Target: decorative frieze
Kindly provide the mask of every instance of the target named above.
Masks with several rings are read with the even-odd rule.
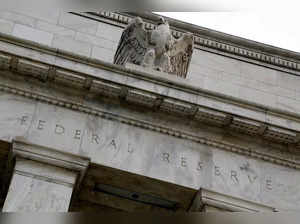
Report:
[[[11,57],[9,56],[0,54],[0,69],[3,70],[8,70],[9,68]]]
[[[54,80],[55,82],[66,85],[73,87],[80,88],[84,88],[86,80],[85,78],[79,75],[75,74],[73,73],[75,72],[69,72],[62,70],[58,69],[57,68],[56,73]]]
[[[23,74],[27,74],[39,79],[45,80],[47,76],[49,70],[49,66],[27,60],[21,59],[19,59],[18,62],[17,68],[17,72],[19,72]]]
[[[31,75],[36,78],[70,86],[81,90],[88,89],[92,93],[96,93],[103,96],[126,100],[131,103],[166,112],[176,115],[187,116],[194,119],[195,122],[199,121],[208,123],[217,126],[225,126],[231,129],[244,133],[263,137],[269,140],[286,144],[294,144],[298,142],[297,132],[274,126],[263,122],[257,121],[208,108],[198,103],[192,102],[188,100],[181,100],[170,94],[166,95],[160,94],[135,87],[131,87],[129,82],[125,87],[124,83],[101,80],[101,78],[91,76],[75,71],[62,69],[55,66],[32,61],[24,58],[20,58],[21,63],[17,63],[17,71],[21,74]],[[114,120],[131,125],[194,141],[203,144],[211,145],[222,149],[257,158],[261,158],[279,164],[295,168],[299,168],[300,166],[297,162],[287,161],[281,158],[275,158],[271,159],[269,155],[263,155],[255,150],[212,139],[208,139],[200,137],[195,134],[185,133],[180,130],[175,130],[168,127],[165,127],[105,112],[76,102],[72,102],[65,99],[61,99],[36,92],[20,89],[0,83],[0,91],[4,91],[10,93],[19,95],[51,104],[94,115],[107,119]],[[14,58],[6,54],[1,54],[1,64],[8,69]]]
[[[47,96],[10,87],[4,85],[0,85],[0,91],[3,91],[14,94],[29,98],[43,102],[67,108],[77,111],[89,114],[103,118],[123,123],[137,127],[153,131],[188,140],[193,141],[197,143],[204,144],[225,150],[254,158],[259,159],[280,165],[285,166],[296,169],[300,169],[300,165],[298,162],[263,153],[251,148],[246,147],[229,143],[221,140],[213,139],[205,137],[201,137],[195,134],[185,132],[180,130],[174,129],[164,126],[143,121],[107,112],[91,107],[78,103],[63,100],[56,97]]]
[[[149,93],[144,91],[134,89],[130,89],[132,90],[129,90],[126,97],[126,101],[143,106],[147,106],[148,107],[153,108],[157,99],[157,96],[154,94]]]

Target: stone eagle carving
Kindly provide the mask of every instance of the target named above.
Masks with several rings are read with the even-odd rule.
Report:
[[[183,34],[183,36],[177,39],[172,36],[168,22],[162,17],[160,17],[156,27],[154,30],[146,30],[143,21],[140,17],[135,17],[124,30],[122,34],[116,51],[114,57],[114,64],[124,65],[127,63],[131,63],[175,75],[185,78],[187,74],[193,51],[194,38],[192,34],[188,33]]]

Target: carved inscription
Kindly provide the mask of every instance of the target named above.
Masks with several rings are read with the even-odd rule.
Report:
[[[100,137],[96,134],[92,134],[92,143],[100,144],[98,143],[100,143]]]
[[[251,167],[247,161],[243,166],[239,167],[239,170],[228,170],[228,168],[223,167],[219,165],[215,165],[212,167],[213,171],[212,174],[217,178],[225,178],[229,180],[234,184],[239,184],[241,180],[242,175],[246,175],[246,178],[251,185],[259,181],[259,177]],[[179,156],[178,158],[174,158],[171,153],[164,151],[160,153],[160,158],[161,162],[170,165],[176,163],[181,169],[185,169],[194,170],[197,172],[204,172],[208,166],[205,161],[200,160],[195,162],[194,160],[189,161],[189,156]],[[33,127],[34,128],[39,131],[48,130],[52,127],[52,131],[54,135],[65,135],[66,131],[71,131],[64,124],[60,123],[53,125],[48,124],[46,120],[39,119]],[[104,140],[101,136],[101,133],[91,133],[90,136],[83,135],[83,130],[77,129],[72,130],[72,137],[75,142],[80,140],[84,137],[88,137],[90,144],[97,145],[104,144]],[[117,154],[119,150],[126,150],[130,154],[134,155],[136,153],[136,149],[132,143],[128,143],[125,147],[121,147],[117,139],[113,139],[107,140],[106,138],[105,143],[107,150],[112,150],[116,152],[115,155]],[[263,187],[266,191],[270,191],[274,190],[274,184],[271,175],[265,179],[263,183]],[[30,124],[29,116],[25,115],[19,118],[20,124],[21,126],[25,126]],[[276,185],[284,186],[280,183]]]
[[[55,131],[56,134],[60,135],[64,134],[65,130],[65,129],[62,125],[56,124]]]

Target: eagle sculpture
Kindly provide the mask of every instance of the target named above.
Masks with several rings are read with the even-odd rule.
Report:
[[[183,34],[183,36],[177,39],[172,36],[168,22],[162,17],[160,17],[155,29],[146,31],[143,20],[139,17],[135,17],[124,30],[121,36],[114,58],[114,64],[124,65],[127,63],[131,63],[175,75],[185,78],[187,74],[193,51],[193,44],[194,42],[192,34],[188,33]]]

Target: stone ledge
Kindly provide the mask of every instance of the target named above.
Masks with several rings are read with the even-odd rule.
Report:
[[[94,74],[91,74],[92,69],[90,68],[106,71],[110,74],[102,73],[101,75],[106,80],[115,82],[118,81],[123,83],[131,79],[133,80],[139,80],[139,85],[145,82],[152,87],[154,83],[163,86],[168,86],[174,89],[176,88],[184,92],[194,94],[201,96],[201,100],[204,97],[211,101],[216,101],[220,104],[227,103],[223,107],[232,111],[244,111],[245,108],[257,111],[256,114],[261,113],[265,114],[263,122],[265,122],[265,115],[271,118],[273,114],[282,117],[290,117],[296,120],[300,120],[300,115],[295,113],[282,110],[270,107],[238,98],[210,91],[194,86],[191,82],[168,75],[157,75],[158,73],[154,71],[150,72],[135,66],[131,69],[105,62],[100,60],[92,59],[69,52],[36,43],[31,41],[25,40],[8,35],[0,33],[0,39],[3,43],[0,48],[0,52],[3,52],[0,64],[3,69],[7,69],[7,63],[9,62],[11,69],[16,70],[18,65],[18,58],[22,58],[31,61],[33,60],[37,62],[37,68],[41,66],[38,64],[49,65],[48,77],[50,80],[54,78],[57,68],[61,68],[66,71],[74,72],[74,64],[78,63],[83,65],[77,68],[76,74],[80,74],[87,78],[90,75],[93,79],[97,79]],[[46,61],[40,61],[41,53],[44,58],[47,58]],[[165,87],[156,89],[156,91],[161,89],[165,92]],[[134,81],[131,85],[137,88]],[[279,122],[280,124],[284,124],[286,122]],[[112,77],[111,72],[115,72]],[[240,108],[237,110],[236,105]],[[72,63],[72,67],[68,65]],[[96,75],[99,76],[99,71]],[[87,71],[89,75],[85,74]],[[85,80],[90,82],[92,80]]]
[[[278,111],[276,115],[267,108],[263,109],[243,104],[243,101],[229,100],[227,96],[222,97],[206,91],[205,97],[201,94],[200,90],[194,89],[187,83],[180,83],[174,76],[153,71],[149,71],[138,66],[134,66],[130,69],[110,64],[110,72],[104,63],[103,68],[99,68],[100,64],[96,67],[92,65],[84,65],[84,71],[76,70],[70,68],[47,63],[29,58],[16,55],[10,52],[0,54],[5,56],[3,62],[8,63],[9,67],[12,71],[17,71],[21,75],[31,76],[39,79],[45,82],[55,82],[79,89],[99,93],[105,96],[120,98],[131,102],[141,106],[149,106],[156,110],[160,110],[175,114],[179,116],[187,116],[195,119],[195,122],[199,121],[223,127],[225,126],[239,131],[245,133],[265,137],[269,140],[277,142],[291,145],[293,149],[299,141],[299,122],[294,120],[299,120],[299,115],[294,115],[283,114]],[[103,112],[99,112],[96,108],[91,108],[81,103],[75,102],[69,102],[65,99],[54,98],[50,96],[1,84],[0,90],[6,92],[24,96],[28,98],[45,102],[83,112],[106,117],[109,116]],[[155,126],[153,130],[158,131],[179,137],[185,136],[189,139],[202,142],[206,142],[193,135],[181,133],[177,130],[167,130],[170,128],[165,127],[157,129]],[[283,126],[279,126],[265,120],[269,112],[278,119],[281,119],[281,124],[292,122],[295,128]],[[231,146],[222,146],[218,143],[215,144],[226,150],[238,152],[244,154],[250,154],[256,158],[264,158],[265,156],[256,156],[247,149],[241,150]],[[292,163],[275,159],[269,159],[295,168],[299,167],[297,163]],[[221,111],[214,108],[214,104],[226,104],[227,111]],[[21,72],[23,65],[30,65],[31,69],[27,68],[25,73]],[[99,69],[97,72],[98,77],[89,73],[94,69]],[[137,125],[145,128],[143,122],[138,121],[134,121],[133,124],[142,123]],[[236,111],[244,111],[245,117],[235,113]],[[45,72],[37,73],[35,66]],[[122,118],[122,123],[125,119],[129,124],[133,123],[126,118]],[[260,113],[265,116],[256,117]],[[21,58],[23,63],[18,63]],[[55,60],[61,60],[58,56]],[[206,104],[210,99],[210,105]],[[34,51],[30,51],[31,56]]]
[[[205,206],[210,206],[227,211],[236,212],[273,212],[277,211],[275,208],[265,205],[250,201],[248,201],[238,198],[227,195],[201,188],[197,193],[192,204],[192,205],[189,210],[193,212],[199,211],[203,210]]]
[[[49,182],[63,185],[67,186],[72,187],[75,185],[76,181],[75,181],[77,176],[76,172],[60,168],[60,167],[50,165],[31,160],[32,159],[27,159],[21,158],[17,155],[16,162],[14,169],[14,174],[17,174],[23,176],[41,180]]]
[[[295,169],[300,169],[300,163],[292,159],[287,159],[269,154],[263,153],[254,149],[247,147],[230,143],[222,140],[217,139],[198,136],[197,133],[182,132],[182,130],[174,129],[169,127],[151,123],[144,121],[125,116],[119,115],[104,111],[78,103],[63,100],[49,96],[41,95],[38,93],[34,93],[14,88],[6,87],[2,88],[0,84],[0,91],[2,90],[9,93],[14,94],[31,99],[37,100],[41,102],[50,104],[74,110],[75,111],[93,115],[98,116],[104,119],[112,120],[148,130],[184,139],[198,143],[203,144],[221,149],[227,151],[236,153],[242,155],[249,156],[249,157],[266,161],[279,165],[289,167]]]
[[[76,189],[77,191],[85,175],[90,162],[90,158],[81,157],[64,152],[61,150],[52,149],[27,142],[25,139],[16,137],[12,143],[12,149],[10,157],[10,160],[15,157],[24,159],[28,160],[32,160],[37,162],[46,164],[66,169],[72,171],[80,172],[78,178],[76,185],[77,185]]]

